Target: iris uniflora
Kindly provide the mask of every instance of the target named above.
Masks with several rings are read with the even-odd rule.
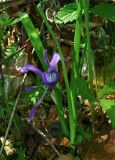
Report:
[[[49,87],[52,87],[56,85],[59,79],[59,75],[56,69],[56,66],[59,61],[60,61],[60,57],[59,54],[54,52],[53,56],[50,62],[49,61],[47,53],[47,51],[45,51],[44,56],[44,58],[45,62],[48,67],[48,71],[46,72],[43,71],[36,67],[36,66],[28,64],[26,64],[18,71],[22,74],[27,73],[29,71],[33,72],[39,76],[40,76],[43,81],[44,85],[46,85],[47,88],[46,89],[44,93],[40,99],[33,107],[31,111],[29,116],[30,120],[32,120],[34,116],[36,109],[40,104],[44,97]],[[30,86],[32,87],[27,87],[26,90],[32,90],[36,88],[35,86]]]

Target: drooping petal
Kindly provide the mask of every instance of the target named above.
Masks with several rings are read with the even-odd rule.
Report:
[[[54,53],[53,56],[52,60],[50,62],[50,66],[51,68],[55,68],[58,63],[60,60],[60,55],[58,53]]]
[[[49,89],[47,88],[40,99],[33,107],[29,115],[30,122],[32,120],[33,120],[35,113],[37,107],[39,106],[43,99],[46,94],[47,90]]]
[[[34,119],[33,118],[35,114],[36,109],[39,105],[41,102],[42,101],[38,101],[33,107],[29,115],[29,117],[30,121]]]
[[[26,86],[25,89],[27,91],[32,91],[36,89],[38,87],[36,86]]]
[[[44,55],[44,59],[47,66],[50,67],[50,65],[48,57],[47,50],[45,50]]]
[[[22,74],[27,73],[28,72],[28,68],[27,70],[26,65],[25,65],[20,69],[17,71],[20,72]]]
[[[27,71],[31,71],[40,76],[42,75],[42,71],[35,66],[34,65],[26,64],[18,71],[23,74],[29,72]]]
[[[48,72],[43,72],[42,75],[42,79],[44,83],[47,87],[51,87],[55,85],[56,85],[59,80],[59,76],[57,71],[55,70]]]

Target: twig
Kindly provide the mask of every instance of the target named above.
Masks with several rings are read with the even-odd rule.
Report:
[[[1,62],[0,61],[0,66],[4,64],[6,62],[11,58],[15,56],[16,55],[25,48],[27,48],[25,47],[29,45],[29,43],[23,46],[14,53],[12,54]]]
[[[19,92],[16,100],[11,114],[9,122],[5,135],[4,140],[1,147],[0,152],[0,157],[1,157],[5,144],[9,131],[9,130],[11,126],[12,122],[15,112],[19,99],[21,94],[22,88],[23,85],[27,74],[25,74],[21,82],[21,84]]]
[[[24,4],[22,5],[26,4],[24,5],[29,5],[29,3],[33,3],[35,1],[36,2],[39,0],[31,0],[28,2],[29,1],[25,2],[22,0],[8,0],[10,1],[0,2],[0,11],[3,11],[10,8],[10,7],[14,7],[20,5]]]
[[[42,131],[38,128],[36,130],[35,126],[34,128],[38,133],[39,134],[42,136],[51,147],[58,156],[61,154],[59,152],[54,145],[52,143]]]

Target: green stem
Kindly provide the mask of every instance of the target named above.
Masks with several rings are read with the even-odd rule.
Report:
[[[37,7],[39,12],[43,19],[52,37],[53,38],[56,45],[61,58],[62,65],[64,74],[64,79],[67,93],[68,105],[69,112],[69,116],[70,120],[69,118],[70,124],[70,143],[74,144],[74,137],[73,137],[75,130],[73,126],[74,122],[72,110],[71,108],[72,108],[71,98],[70,93],[70,89],[68,80],[66,67],[63,56],[60,45],[56,37],[54,32],[53,32],[51,27],[48,22],[46,17],[41,6],[41,3],[39,3]]]
[[[87,45],[87,50],[88,64],[88,72],[89,76],[88,78],[90,91],[92,92],[92,95],[94,95],[93,92],[93,68],[92,61],[91,46],[90,39],[90,35],[89,28],[90,30],[89,23],[89,0],[81,0],[82,5],[83,5],[85,20],[86,35]],[[93,107],[93,103],[91,102],[90,108],[91,112],[92,122],[93,123],[92,128],[94,132],[95,113],[95,111]]]
[[[56,105],[56,109],[60,119],[60,123],[61,123],[63,134],[68,137],[69,137],[69,131],[66,124],[64,116],[64,110],[62,102],[61,89],[59,85],[60,84],[57,84],[54,90],[54,95],[55,97],[52,96],[52,98],[54,101]]]
[[[60,44],[59,43],[55,35],[55,34],[52,29],[48,22],[46,17],[41,6],[41,3],[39,3],[37,7],[39,12],[43,19],[45,24],[47,27],[52,37],[53,38],[59,52],[61,59],[63,69],[64,73],[65,84],[67,88],[68,92],[69,90],[69,84],[67,74],[67,72],[64,60],[62,51],[61,50]]]
[[[82,20],[82,15],[80,3],[78,3],[78,12],[76,22],[75,32],[74,39],[74,53],[72,59],[72,66],[71,79],[70,94],[72,102],[72,106],[73,120],[74,124],[70,126],[74,128],[74,131],[72,136],[75,143],[76,131],[77,127],[76,122],[77,124],[77,106],[76,108],[77,104],[77,83],[79,75],[78,65],[79,61],[79,57],[80,43],[81,36]]]
[[[90,38],[89,25],[89,11],[88,13],[89,7],[89,0],[81,0],[83,5],[85,20],[86,33],[87,45],[87,50],[88,64],[88,71],[89,77],[88,82],[89,80],[89,86],[92,91],[93,91],[93,72],[92,67],[93,69],[92,65],[92,61],[91,48]]]
[[[58,41],[56,37],[54,32],[52,31],[51,27],[48,22],[42,8],[41,4],[40,2],[37,6],[39,12],[45,23],[45,24],[47,27],[49,31],[55,42],[60,55],[63,69],[64,73],[64,78],[67,92],[68,102],[68,103],[71,108],[71,102],[69,92],[69,84],[68,80],[66,67],[64,61],[63,55]],[[62,129],[66,128],[67,129],[65,121],[64,123],[64,117],[62,118],[62,116],[61,115],[63,114],[60,114],[61,117],[60,117],[62,120],[63,118],[63,122],[60,121],[64,128]],[[61,93],[59,97],[58,95],[58,101],[60,97],[61,99]],[[66,134],[67,136],[68,131],[66,130],[67,133]],[[55,88],[55,93],[57,91]],[[56,94],[56,95],[60,93],[59,92],[57,93]],[[57,107],[61,107],[58,105],[57,105]],[[59,110],[60,108],[57,109]]]

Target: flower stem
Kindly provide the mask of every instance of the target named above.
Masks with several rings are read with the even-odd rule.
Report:
[[[67,97],[68,101],[69,113],[71,115],[70,117],[70,121],[71,121],[70,125],[72,125],[72,127],[70,127],[70,141],[73,142],[71,135],[71,131],[72,133],[74,129],[72,123],[73,124],[74,123],[73,119],[73,115],[71,111],[71,107],[72,103],[71,104],[70,90],[67,74],[67,72],[63,56],[61,48],[59,43],[56,37],[54,32],[52,30],[51,26],[50,26],[44,13],[40,2],[37,6],[39,12],[44,21],[44,22],[48,29],[51,35],[54,40],[54,42],[55,42],[60,55],[63,69],[64,73],[65,87],[66,85]],[[61,97],[61,94],[60,95]]]
[[[74,53],[72,59],[72,65],[71,78],[70,89],[70,93],[72,102],[73,106],[72,104],[73,121],[74,121],[73,125],[70,126],[74,128],[74,131],[73,131],[71,136],[73,137],[72,139],[74,144],[76,136],[76,134],[77,124],[76,126],[77,122],[77,92],[78,84],[77,86],[78,82],[77,84],[79,77],[79,69],[78,71],[79,56],[80,44],[81,36],[82,20],[82,13],[80,3],[79,1],[78,6],[78,11],[77,13],[76,24],[74,38]]]

